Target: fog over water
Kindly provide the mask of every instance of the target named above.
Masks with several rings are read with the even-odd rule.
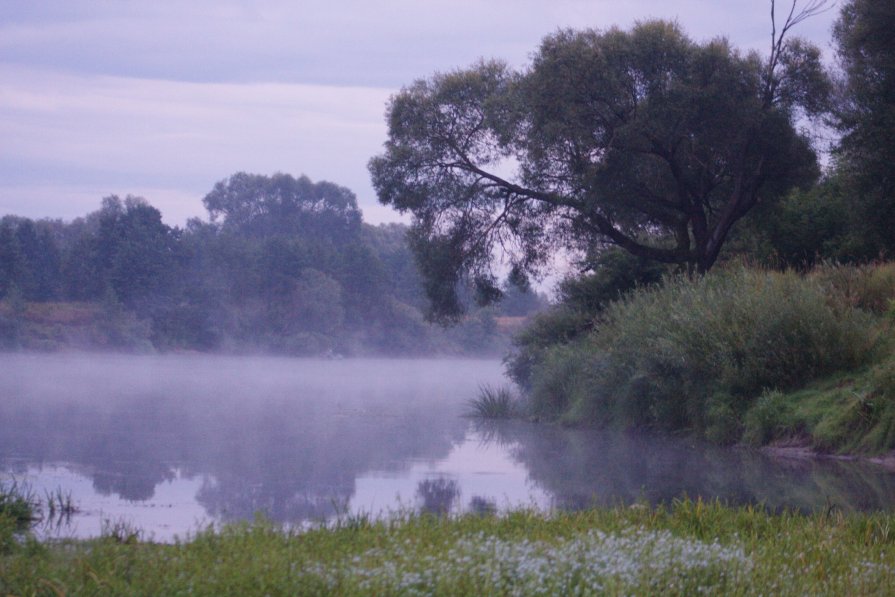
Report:
[[[80,511],[54,534],[81,536],[98,535],[103,520],[125,520],[161,541],[184,535],[206,524],[245,519],[260,511],[277,521],[300,524],[322,520],[341,512],[382,514],[400,509],[460,512],[524,506],[577,508],[596,503],[611,504],[636,500],[665,501],[684,495],[811,509],[835,505],[848,509],[892,508],[895,476],[874,465],[839,461],[776,461],[755,452],[714,448],[689,441],[513,422],[488,425],[461,417],[479,385],[506,383],[497,360],[319,360],[265,357],[60,355],[1,355],[0,360],[0,476],[29,483],[41,496],[44,490],[70,492]]]

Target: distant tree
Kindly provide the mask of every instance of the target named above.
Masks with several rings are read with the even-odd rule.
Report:
[[[324,273],[312,268],[305,268],[295,282],[289,297],[288,306],[290,311],[287,325],[294,330],[309,331],[333,335],[339,332],[345,318],[345,314],[342,304],[342,288],[336,280]]]
[[[340,253],[337,264],[335,264],[333,275],[338,279],[345,292],[345,303],[352,323],[361,324],[365,321],[382,316],[392,291],[388,273],[379,258],[371,248],[361,243],[346,246]]]
[[[425,307],[425,296],[423,292],[419,273],[407,239],[409,229],[406,225],[397,223],[389,223],[376,226],[365,225],[364,232],[365,243],[376,255],[379,261],[386,270],[386,278],[391,286],[389,290],[398,300],[421,310]]]
[[[500,315],[511,316],[527,316],[542,310],[548,306],[548,301],[545,296],[537,292],[529,286],[520,287],[507,281],[501,289],[503,295],[499,308]]]
[[[309,235],[319,240],[346,241],[358,235],[361,223],[361,213],[357,206],[355,195],[348,189],[326,181],[314,183],[306,176],[295,178],[290,175],[280,173],[269,176],[250,174],[239,172],[216,184],[203,200],[213,222],[220,221],[224,231],[259,236],[282,234],[300,234]]]
[[[392,98],[388,111],[389,134],[384,153],[369,164],[379,201],[413,215],[411,239],[436,317],[455,320],[464,310],[455,291],[464,277],[472,276],[486,301],[500,296],[491,270],[496,248],[503,249],[517,274],[536,273],[556,247],[587,251],[610,243],[641,257],[704,272],[711,268],[733,226],[760,201],[773,201],[796,186],[812,183],[820,172],[809,140],[796,126],[798,117],[819,115],[826,109],[829,85],[815,46],[787,36],[793,25],[823,9],[824,2],[813,1],[798,11],[795,2],[779,33],[775,28],[770,56],[743,55],[722,38],[699,44],[687,38],[675,24],[658,21],[642,22],[629,31],[564,30],[545,38],[529,69],[517,72],[496,61],[418,81]]]
[[[46,301],[58,296],[60,259],[59,250],[55,240],[46,226],[39,225],[29,219],[6,215],[0,222],[0,298],[5,293],[5,289],[11,284],[15,284],[26,301]]]
[[[107,282],[124,305],[132,305],[155,294],[164,292],[176,272],[177,258],[177,243],[176,232],[161,221],[161,213],[142,198],[129,196],[122,202],[116,195],[104,198],[100,218],[96,257]]]
[[[12,222],[5,217],[0,223],[0,298],[6,297],[12,287],[17,285],[17,281],[21,278],[24,268],[24,262]]]
[[[55,298],[58,294],[59,287],[60,253],[55,241],[46,227],[39,227],[29,219],[23,219],[16,228],[16,236],[24,263],[25,272],[20,283],[24,294],[31,301],[45,301]]]
[[[858,211],[863,222],[864,235],[870,235],[879,247],[891,256],[895,251],[895,137],[895,21],[895,4],[890,0],[849,0],[843,4],[834,32],[842,74],[840,100],[837,111],[837,124],[843,135],[839,154],[853,211]]]
[[[63,254],[61,267],[63,294],[68,299],[77,301],[90,300],[96,300],[102,297],[106,287],[102,269],[97,256],[97,244],[95,235],[83,230],[82,233]]]

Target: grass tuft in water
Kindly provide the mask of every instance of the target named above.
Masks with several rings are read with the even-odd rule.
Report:
[[[64,491],[60,486],[54,490],[45,490],[44,500],[46,505],[47,515],[48,519],[67,519],[79,511],[74,502],[71,491]]]
[[[39,500],[30,486],[14,479],[8,482],[0,482],[0,516],[8,519],[19,525],[26,525],[40,518],[41,509]]]
[[[129,545],[141,542],[144,538],[142,530],[131,522],[125,519],[104,519],[101,524],[101,537],[113,543]]]
[[[520,410],[511,390],[505,386],[494,387],[489,385],[481,385],[479,389],[479,395],[468,402],[468,416],[475,418],[490,419],[507,419],[518,415]]]

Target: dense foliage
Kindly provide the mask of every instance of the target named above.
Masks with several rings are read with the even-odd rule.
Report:
[[[816,9],[790,15],[766,59],[739,51],[721,38],[697,44],[673,23],[645,20],[629,30],[561,31],[545,38],[528,68],[517,72],[496,61],[414,82],[391,99],[388,115],[389,136],[384,153],[369,162],[374,184],[382,202],[413,214],[414,245],[435,311],[449,319],[463,311],[454,297],[457,284],[470,274],[484,290],[492,285],[495,248],[505,252],[518,275],[537,271],[556,247],[588,251],[611,243],[639,257],[705,272],[715,263],[733,226],[760,202],[773,203],[793,188],[809,186],[818,176],[817,160],[808,137],[797,128],[797,118],[818,116],[828,104],[829,81],[820,63],[818,49],[798,39],[783,39],[790,27]]]
[[[752,408],[768,408],[764,394],[794,390],[838,372],[856,371],[873,362],[890,358],[893,347],[890,342],[892,309],[895,304],[895,266],[872,267],[826,267],[807,276],[738,267],[715,272],[701,278],[670,277],[659,287],[639,289],[604,308],[594,329],[564,341],[518,344],[510,372],[528,389],[532,412],[542,416],[592,424],[672,430],[691,430],[723,443],[739,441],[754,423]],[[876,451],[895,447],[895,427],[887,406],[891,393],[882,375],[863,390],[866,397],[878,396],[878,413],[886,425],[875,432],[885,436],[871,448]],[[787,427],[761,439],[811,432],[814,425],[804,418],[798,423],[776,420]],[[847,434],[818,448],[841,449],[855,438]],[[555,330],[563,327],[552,322],[547,315],[538,320]],[[869,410],[862,416],[871,423]]]
[[[212,221],[191,220],[183,230],[165,225],[158,210],[139,198],[106,197],[100,210],[70,223],[49,220],[35,221],[9,216],[0,220],[0,300],[0,340],[6,347],[49,348],[68,346],[138,349],[267,350],[292,354],[366,353],[407,354],[442,352],[493,352],[502,346],[494,317],[501,311],[479,309],[455,329],[445,331],[427,324],[423,315],[425,303],[416,266],[406,240],[407,228],[397,224],[374,227],[363,223],[353,192],[334,184],[279,174],[270,177],[238,173],[218,183],[204,200]],[[541,305],[534,293],[515,293],[508,306],[519,316]]]
[[[893,9],[890,2],[853,0],[844,4],[833,32],[839,58],[835,102],[817,104],[842,135],[827,171],[816,184],[791,189],[763,199],[731,234],[719,257],[724,271],[702,279],[682,277],[653,263],[652,270],[631,259],[612,265],[617,256],[605,251],[593,271],[570,277],[561,284],[556,305],[538,316],[516,339],[507,361],[508,371],[529,398],[534,415],[595,424],[693,430],[721,442],[743,441],[760,444],[788,438],[825,450],[860,450],[877,452],[895,447],[895,410],[891,377],[892,347],[875,344],[890,335],[895,283],[891,259],[895,245],[895,192],[892,183],[895,124]],[[823,2],[808,2],[806,11],[822,10]]]
[[[833,32],[842,73],[840,95],[835,117],[836,124],[843,135],[838,151],[842,174],[848,186],[851,206],[862,223],[863,231],[878,248],[891,256],[895,250],[895,175],[892,168],[895,161],[895,37],[891,34],[895,26],[895,5],[887,0],[852,0],[844,4]]]

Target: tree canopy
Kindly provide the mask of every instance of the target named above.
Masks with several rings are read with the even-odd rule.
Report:
[[[464,309],[455,291],[464,275],[475,279],[484,301],[499,296],[493,275],[496,251],[500,248],[517,279],[539,271],[555,248],[586,251],[614,244],[637,256],[705,273],[714,264],[732,227],[760,201],[773,202],[795,186],[810,184],[820,174],[810,140],[797,128],[797,118],[818,115],[826,108],[829,85],[816,48],[800,40],[783,38],[792,26],[819,8],[815,1],[800,12],[793,10],[774,40],[770,57],[741,53],[722,38],[699,44],[688,38],[674,22],[645,21],[628,30],[562,30],[544,39],[530,66],[518,72],[495,60],[415,82],[392,98],[387,113],[389,133],[384,152],[370,161],[373,183],[381,202],[413,215],[412,242],[436,316],[450,320]]]
[[[281,234],[293,234],[312,235],[316,238],[336,241],[352,239],[359,233],[362,219],[354,193],[346,188],[327,181],[313,182],[306,176],[294,177],[288,174],[279,173],[269,176],[239,172],[215,184],[214,188],[204,197],[203,202],[213,222],[222,221],[223,230],[258,236]]]
[[[842,170],[855,199],[850,205],[864,223],[864,235],[872,237],[873,244],[892,254],[895,250],[895,178],[892,171],[895,160],[895,34],[895,5],[889,0],[851,0],[843,5],[833,33],[842,72],[841,91],[837,108],[837,125],[843,135],[839,154]]]

